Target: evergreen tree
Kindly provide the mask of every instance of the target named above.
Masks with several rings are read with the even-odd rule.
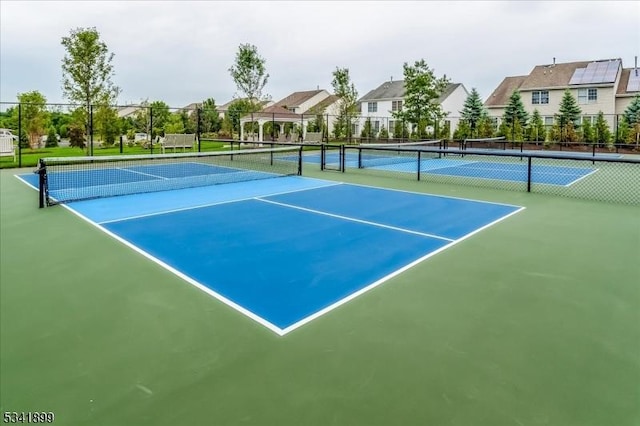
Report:
[[[471,134],[471,129],[470,124],[469,122],[465,120],[460,120],[462,121],[459,121],[457,126],[455,130],[454,129],[453,139],[456,140],[463,140],[469,138]]]
[[[57,147],[58,145],[58,136],[57,134],[54,126],[50,126],[48,131],[47,136],[45,147],[49,148],[50,147]]]
[[[523,130],[527,124],[528,118],[528,114],[525,109],[521,97],[519,90],[514,90],[505,109],[503,116],[503,121],[507,127],[505,130],[505,136],[515,141],[522,141],[524,138]]]
[[[624,117],[618,122],[616,143],[623,143],[621,144],[627,143],[630,134],[630,130],[629,125]]]
[[[475,88],[472,88],[471,93],[467,97],[463,106],[463,110],[461,112],[461,118],[469,123],[472,134],[475,135],[478,124],[482,116],[483,110],[484,112],[484,107],[479,94]]]
[[[611,134],[608,122],[605,120],[603,112],[599,111],[594,128],[596,141],[597,143],[611,145]]]
[[[585,142],[589,143],[593,143],[595,140],[593,127],[590,120],[583,120],[582,129],[582,137],[584,141]]]
[[[529,141],[544,141],[546,134],[546,129],[542,118],[538,110],[535,108],[531,117],[529,129]]]
[[[625,110],[624,112],[624,116],[628,124],[632,126],[636,123],[640,123],[640,95],[637,95]]]
[[[560,136],[559,140],[562,142],[571,141],[573,140],[567,132],[575,129],[575,126],[582,112],[575,98],[571,93],[569,89],[566,89],[561,100],[559,108],[559,112],[556,116],[556,120],[560,129]],[[569,129],[569,123],[571,123],[571,129]]]

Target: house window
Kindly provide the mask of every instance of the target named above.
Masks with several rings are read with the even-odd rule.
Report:
[[[578,100],[579,104],[590,104],[597,103],[597,88],[587,88],[583,89],[578,89]]]
[[[392,101],[392,111],[400,111],[402,110],[403,102],[404,101],[400,100],[398,101]]]
[[[373,130],[374,134],[377,134],[379,132],[380,128],[380,121],[376,120],[374,121],[373,122]]]
[[[352,123],[351,126],[352,135],[359,135],[359,125],[356,123]]]
[[[532,94],[532,104],[548,104],[549,102],[549,91],[533,91]]]
[[[377,112],[377,102],[368,102],[368,113]]]
[[[594,124],[596,120],[597,117],[595,116],[590,116],[586,115],[581,117],[582,124],[585,124],[583,123],[587,122],[590,124]]]
[[[554,126],[553,125],[554,121],[554,117],[550,116],[546,116],[545,118],[544,116],[544,125],[548,127]]]

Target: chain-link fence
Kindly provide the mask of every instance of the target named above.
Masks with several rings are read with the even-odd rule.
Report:
[[[446,139],[450,146],[459,145],[464,148],[483,148],[522,152],[537,151],[557,151],[581,153],[610,153],[629,154],[640,153],[640,123],[629,123],[624,115],[585,116],[565,127],[558,127],[550,117],[542,117],[542,124],[532,122],[525,126],[503,122],[498,118],[490,118],[474,123],[452,116],[441,118],[424,118],[415,123],[381,114],[339,115],[322,112],[300,114],[281,108],[274,112],[246,112],[231,108],[222,112],[215,104],[206,102],[173,109],[160,101],[142,105],[105,105],[0,103],[0,167],[35,166],[39,158],[49,156],[84,156],[128,154],[154,154],[181,150],[208,151],[230,149],[242,142],[267,142],[352,144],[367,143],[393,143],[424,139]],[[490,144],[480,141],[468,143],[469,138],[489,138],[502,135],[508,142]]]
[[[516,152],[505,150],[460,149],[455,147],[441,148],[371,147],[343,145],[341,161],[343,171],[351,173],[364,173],[447,184],[464,185],[519,191],[524,191],[627,204],[640,205],[640,157],[611,154],[581,154],[561,152]]]

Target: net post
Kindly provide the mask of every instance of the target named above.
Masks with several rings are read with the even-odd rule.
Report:
[[[417,163],[417,180],[420,181],[421,162],[421,151],[418,151],[417,154],[418,154]]]
[[[302,169],[303,157],[302,159],[303,147],[301,146],[299,147],[298,156],[298,173],[297,171],[298,176],[301,176],[302,174]]]
[[[346,149],[344,144],[342,144],[340,146],[340,150],[341,170],[344,174],[346,167]]]
[[[360,170],[363,166],[362,165],[362,148],[360,147],[358,147],[358,167]]]
[[[22,166],[22,107],[21,109],[22,103],[19,103],[18,106],[18,167],[21,168]]]
[[[326,152],[326,146],[323,142],[321,145],[321,150],[320,167],[321,171],[324,171],[325,170]]]
[[[530,156],[528,157],[527,172],[527,192],[531,192],[532,170],[532,157]]]
[[[46,203],[46,197],[47,199],[46,192],[46,167],[43,160],[41,158],[38,162],[38,167],[35,171],[39,176],[39,193],[38,191],[39,199],[39,208],[44,208]]]

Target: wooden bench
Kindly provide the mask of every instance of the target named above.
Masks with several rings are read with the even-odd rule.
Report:
[[[195,143],[195,134],[165,134],[164,138],[160,140],[161,149],[164,155],[166,148],[173,148],[174,153],[177,148],[182,148],[185,152],[187,148],[192,150]]]
[[[0,156],[12,156],[14,163],[16,160],[16,149],[13,138],[10,136],[2,136],[0,139]]]
[[[320,132],[306,132],[305,142],[314,142],[318,143],[322,142],[322,133]]]

